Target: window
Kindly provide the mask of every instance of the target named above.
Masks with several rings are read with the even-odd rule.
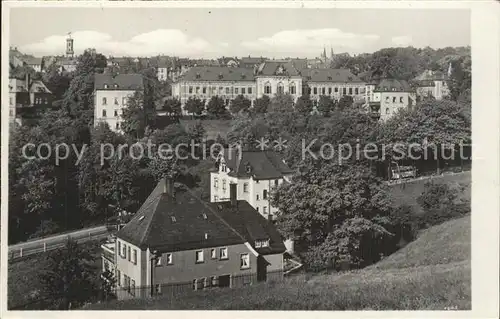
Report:
[[[339,89],[338,87],[334,87],[334,92],[337,93],[338,93]]]
[[[206,87],[203,87],[202,90],[203,94],[206,94],[207,90]]]
[[[328,89],[328,94],[331,95],[332,93],[332,89],[330,86]]]
[[[354,91],[356,95],[359,94],[359,89],[357,88],[356,87]]]
[[[246,94],[246,88],[241,88],[241,94]]]
[[[400,97],[400,103],[403,103],[403,97]]]
[[[230,94],[230,88],[228,87],[226,87],[225,90],[226,95]]]
[[[211,282],[212,287],[217,287],[218,285],[218,278],[217,276],[213,276],[212,278],[211,276],[212,284]]]
[[[128,261],[131,261],[131,248],[132,247],[128,246]]]
[[[257,202],[259,199],[259,195],[257,193],[256,198]]]
[[[258,184],[259,182],[259,180],[255,180],[255,183]]]
[[[353,90],[351,86],[349,89],[349,95],[352,95],[353,94]]]
[[[218,186],[218,179],[216,176],[214,179],[214,188],[216,188],[217,190]]]
[[[188,90],[190,95],[191,94],[193,93],[193,87],[191,86],[190,85]]]
[[[248,191],[248,183],[244,183],[243,186],[243,190],[246,194]]]
[[[126,275],[122,276],[124,277],[123,280],[123,285],[128,292],[129,290],[129,283],[128,276]]]
[[[196,92],[195,90],[196,94],[198,94],[200,93],[200,87],[196,87]]]
[[[220,255],[220,258],[221,260],[228,259],[228,252],[226,247],[222,248],[221,247],[219,251]]]
[[[393,103],[397,102],[396,101],[396,97],[394,96],[392,100]]]
[[[342,94],[345,95],[346,95],[347,90],[346,90],[345,86],[342,90]]]
[[[279,82],[281,83],[278,83],[277,88],[277,93],[280,94],[284,94],[284,87],[283,83]]]
[[[106,84],[104,84],[104,88],[107,89],[108,87],[108,85]]]
[[[135,248],[133,251],[132,262],[135,264],[137,264],[137,251]]]
[[[118,115],[118,111],[116,108],[114,111],[114,116],[117,117]]]
[[[117,270],[116,281],[118,286],[121,286],[122,282],[121,284],[121,274],[120,270]]]
[[[222,188],[225,192],[226,188],[226,181],[224,178],[222,181]]]
[[[390,112],[389,108],[386,108],[386,114],[389,114]]]
[[[118,252],[120,255],[121,256],[122,256],[121,243],[122,242],[118,241]]]
[[[326,89],[324,86],[321,91],[322,91],[322,95],[325,95],[326,93]]]
[[[316,95],[317,95],[318,92],[317,87],[314,87],[313,90],[313,94]]]
[[[196,263],[203,263],[204,259],[203,258],[203,252],[201,249],[200,251],[196,251]]]
[[[256,241],[255,244],[255,248],[260,248],[262,246],[262,242],[260,241]]]
[[[134,297],[135,295],[135,280],[131,279],[130,292]]]
[[[223,87],[219,87],[219,93],[222,94],[223,92],[224,87],[223,89]]]
[[[122,99],[122,105],[126,105],[127,103],[127,99],[128,98],[124,97]]]
[[[275,180],[274,183],[276,187],[279,185],[279,180]]]
[[[266,200],[268,196],[268,191],[267,190],[263,190],[263,199]]]
[[[9,105],[13,105],[13,100],[11,96],[9,99]]]
[[[239,92],[239,88],[234,88],[234,92],[237,96]]]
[[[120,129],[120,124],[118,121],[115,125],[116,130],[117,129]]]
[[[162,256],[158,256],[155,260],[155,266],[157,266],[157,267],[162,265]]]
[[[289,87],[290,93],[291,94],[296,94],[296,88],[294,83],[291,83]]]
[[[114,98],[114,103],[115,105],[119,105],[118,98]]]
[[[217,202],[218,200],[218,196],[214,196],[214,202]]]
[[[262,247],[268,247],[269,245],[269,240],[264,240],[266,241],[262,241]]]
[[[252,94],[252,87],[249,87],[248,90],[248,94]]]
[[[229,105],[230,101],[229,99],[226,99],[225,102],[226,105]]]
[[[271,85],[268,83],[266,83],[264,89],[264,93],[267,94],[272,94],[272,92]]]
[[[126,254],[127,250],[126,251],[126,246],[125,243],[122,247],[122,250],[123,258],[126,258]]]
[[[102,100],[102,104],[105,105],[107,104],[107,98],[103,97]]]
[[[217,258],[216,249],[211,249],[211,257],[212,259],[216,259]]]
[[[389,102],[389,98],[391,97],[387,96],[386,97],[386,102]]]
[[[241,254],[240,259],[240,268],[242,269],[246,269],[250,268],[250,258],[248,253],[244,253],[246,254]]]
[[[259,212],[259,207],[256,207],[256,211]]]
[[[168,265],[172,265],[173,263],[173,257],[172,253],[167,253],[166,256],[166,264]]]
[[[267,206],[263,206],[263,214],[267,214]]]

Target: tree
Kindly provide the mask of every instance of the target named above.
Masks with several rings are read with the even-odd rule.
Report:
[[[294,101],[293,97],[289,94],[276,94],[270,101],[269,107],[268,108],[268,112],[281,113],[288,112],[292,112],[294,109]]]
[[[198,98],[194,97],[190,97],[186,102],[184,107],[187,112],[192,114],[193,115],[198,115],[198,116],[202,114],[205,108],[205,106],[203,102]]]
[[[317,109],[320,112],[325,116],[329,116],[330,114],[330,112],[332,112],[334,108],[334,104],[332,99],[329,96],[323,95],[321,96],[320,96]]]
[[[295,110],[300,113],[307,114],[307,115],[311,113],[313,110],[313,103],[309,95],[303,95],[299,97],[295,106]]]
[[[181,115],[182,111],[181,104],[180,100],[179,100],[175,98],[167,98],[164,103],[163,110],[165,111],[171,116],[177,117]]]
[[[91,263],[95,260],[92,254],[86,249],[69,239],[63,248],[59,248],[55,252],[48,254],[47,261],[47,271],[41,275],[41,280],[44,292],[51,297],[53,303],[52,307],[56,309],[63,310],[81,306],[90,300],[99,291],[95,284],[95,270]]]
[[[348,95],[343,95],[339,100],[337,103],[336,108],[341,111],[352,107],[353,103],[353,97]]]
[[[264,95],[260,98],[257,98],[254,103],[253,112],[259,114],[267,113],[270,102],[270,98],[266,95]]]
[[[230,109],[233,114],[235,114],[241,112],[248,112],[248,109],[249,111],[251,105],[251,101],[242,95],[238,95],[236,98],[231,101]]]
[[[137,138],[142,138],[144,134],[147,127],[154,127],[156,118],[156,114],[155,110],[146,107],[144,103],[144,95],[142,91],[136,91],[133,96],[127,99],[127,106],[123,110],[121,128],[126,134],[133,136]]]
[[[207,112],[211,115],[217,118],[221,118],[227,115],[227,111],[226,106],[224,101],[221,97],[217,96],[213,96],[209,101],[207,105]]]
[[[315,159],[308,157],[299,165],[297,176],[293,178],[292,183],[280,186],[272,195],[272,205],[278,208],[277,217],[277,226],[283,237],[295,239],[296,252],[302,253],[313,247],[322,245],[329,236],[341,240],[341,236],[347,236],[343,229],[361,227],[362,229],[355,231],[356,240],[360,240],[361,234],[365,231],[383,232],[383,225],[388,223],[390,202],[387,197],[385,188],[379,179],[374,176],[369,168],[363,164],[339,165],[333,160],[321,159]],[[348,253],[358,256],[359,250]],[[363,245],[371,245],[369,241],[363,241]],[[367,249],[371,247],[362,246],[358,249]]]

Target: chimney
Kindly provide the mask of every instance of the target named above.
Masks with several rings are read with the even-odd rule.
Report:
[[[235,183],[230,183],[230,202],[232,207],[236,207],[237,205],[237,184]]]
[[[164,193],[166,193],[174,197],[175,193],[174,186],[174,182],[172,178],[168,177],[166,177],[165,180],[164,189]]]

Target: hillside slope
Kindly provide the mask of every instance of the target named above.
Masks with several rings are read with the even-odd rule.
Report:
[[[331,275],[318,275],[308,279],[306,275],[299,275],[288,279],[281,283],[267,284],[260,284],[245,288],[228,290],[226,289],[194,292],[184,296],[156,298],[145,300],[114,301],[109,303],[89,305],[86,309],[225,309],[240,310],[244,309],[275,310],[390,310],[442,310],[449,307],[465,310],[471,308],[470,227],[470,215],[431,228],[423,232],[418,239],[393,255],[366,269]]]

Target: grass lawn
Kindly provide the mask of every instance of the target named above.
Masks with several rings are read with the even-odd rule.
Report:
[[[200,120],[205,130],[207,135],[207,139],[215,139],[219,135],[225,139],[230,128],[231,120],[212,120]],[[194,125],[198,120],[180,120],[182,126],[186,127],[190,125]]]
[[[12,262],[9,260],[8,269],[8,308],[19,306],[41,298],[40,292],[42,291],[43,286],[40,280],[40,276],[45,270],[47,266],[47,257],[49,253],[32,255]],[[95,263],[95,267],[100,270],[102,261],[100,257],[100,242],[92,241],[81,245],[88,245],[92,248],[92,252],[96,258]],[[97,272],[95,276],[99,276]]]
[[[436,183],[457,183],[467,185],[467,188],[464,190],[463,197],[470,200],[471,196],[471,172],[463,172],[465,173],[454,175],[444,175],[443,177],[435,178],[431,180],[419,180],[402,184],[389,186],[390,188],[390,195],[396,205],[406,204],[412,207],[416,213],[421,213],[421,207],[417,204],[416,199],[424,190],[425,183],[432,181]]]
[[[88,305],[86,309],[100,310],[107,309],[146,309],[150,310],[169,309],[254,310],[366,310],[443,310],[448,307],[464,310],[471,309],[470,215],[431,228],[423,232],[419,238],[395,254],[368,268],[341,273],[310,276],[303,274],[291,277],[280,283],[259,284],[244,288],[194,292],[181,296],[167,296],[143,300],[114,301],[107,303]]]

